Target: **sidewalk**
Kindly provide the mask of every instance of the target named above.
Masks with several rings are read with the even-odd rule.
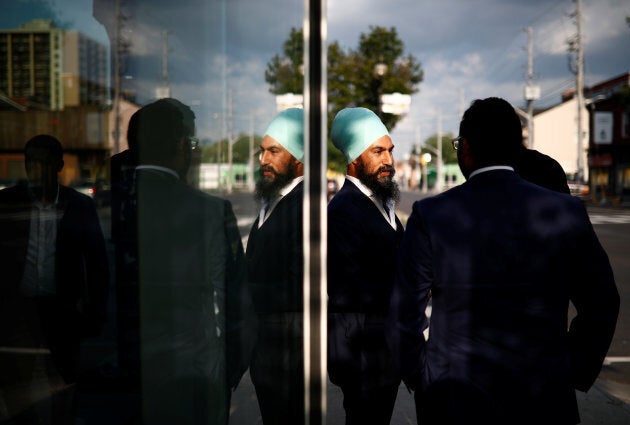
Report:
[[[625,425],[630,424],[630,385],[616,383],[612,381],[607,381],[598,379],[592,388],[586,394],[577,392],[579,410],[582,422],[581,425]]]

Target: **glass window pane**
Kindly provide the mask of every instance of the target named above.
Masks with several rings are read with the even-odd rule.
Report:
[[[301,423],[304,413],[302,330],[302,182],[292,180],[302,174],[299,132],[283,129],[273,132],[281,157],[266,174],[258,170],[272,151],[263,138],[280,111],[278,102],[290,93],[301,99],[306,69],[303,56],[304,3],[286,0],[245,1],[209,0],[39,0],[11,3],[3,18],[0,33],[0,174],[3,186],[19,183],[0,203],[2,281],[12,282],[1,301],[0,379],[3,387],[1,419],[49,422],[55,419],[82,420],[88,423],[221,423],[250,424],[279,417],[291,423]],[[38,141],[37,155],[47,157],[25,170],[24,144],[37,134],[51,135],[61,143],[63,157],[50,159],[48,150],[57,143],[48,137]],[[285,86],[275,82],[273,72],[291,75],[292,83]],[[299,190],[282,192],[283,198],[275,206],[277,191],[294,182]],[[33,170],[42,168],[49,179],[35,179]],[[260,217],[262,208],[271,214]]]

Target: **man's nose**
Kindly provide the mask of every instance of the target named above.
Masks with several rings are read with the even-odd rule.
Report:
[[[393,153],[388,151],[384,153],[383,162],[386,165],[393,165]]]

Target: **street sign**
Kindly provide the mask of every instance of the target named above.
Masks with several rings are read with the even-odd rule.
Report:
[[[524,94],[525,100],[529,101],[530,100],[536,100],[540,98],[541,94],[541,90],[540,86],[528,85],[524,87]]]
[[[280,112],[287,109],[292,108],[303,108],[303,95],[299,94],[289,93],[285,93],[287,94],[277,95],[276,98],[277,111]]]
[[[399,93],[394,93],[390,94],[383,94],[381,97],[382,106],[381,108],[382,112],[397,115],[403,115],[409,112],[411,100],[411,96]]]
[[[613,112],[595,112],[594,117],[594,127],[593,131],[594,141],[595,144],[612,144],[613,118]]]

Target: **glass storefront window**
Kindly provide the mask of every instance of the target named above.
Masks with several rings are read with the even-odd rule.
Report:
[[[302,423],[307,409],[312,423],[324,422],[325,386],[325,323],[325,299],[311,295],[321,293],[326,257],[320,252],[325,215],[325,110],[324,10],[321,2],[196,0],[62,0],[13,5],[15,19],[2,31],[4,82],[10,104],[1,114],[3,151],[19,157],[19,167],[3,167],[15,196],[35,203],[16,203],[3,196],[1,208],[3,278],[16,290],[3,292],[0,360],[2,385],[0,419],[30,423],[63,421],[113,424],[260,423],[262,413],[270,422]],[[256,227],[260,209],[267,204],[259,186],[258,157],[266,148],[261,139],[280,111],[265,74],[292,28],[306,29],[306,42],[286,69],[295,73],[305,136],[285,143],[304,144],[304,183],[299,184],[299,208],[276,209],[260,232]],[[303,326],[310,334],[309,377],[305,388]],[[45,156],[40,168],[61,186],[34,177],[35,154]],[[308,207],[309,220],[303,233],[316,239],[302,246],[302,203]],[[310,269],[304,305],[302,252],[307,253]],[[31,36],[51,43],[20,43],[21,37]],[[52,231],[28,232],[31,224]],[[55,154],[59,141],[64,154]],[[283,172],[281,162],[273,171]]]
[[[568,25],[546,20],[552,15],[568,17],[560,1],[544,10],[485,7],[489,12],[472,23],[476,10],[462,2],[407,2],[402,13],[387,2],[354,2],[313,0],[5,0],[0,33],[0,225],[0,423],[169,424],[226,423],[345,423],[344,391],[328,377],[328,277],[346,266],[336,255],[330,271],[328,204],[343,186],[348,159],[330,141],[332,118],[344,107],[367,107],[391,132],[396,148],[391,155],[404,197],[396,211],[404,224],[414,200],[462,183],[456,153],[447,142],[456,135],[461,115],[471,99],[512,94],[511,102],[520,106],[524,82],[512,78],[528,59],[521,48],[527,41],[522,22],[508,21],[505,10],[544,29],[533,47],[550,64],[566,46],[566,35],[553,32]],[[388,364],[384,331],[388,294],[372,297],[356,269],[379,283],[393,277],[393,266],[378,274],[383,257],[394,265],[393,245],[369,240],[361,245],[365,263],[353,270],[360,307],[379,305],[378,315],[372,311],[336,311],[338,351],[354,351],[336,365],[350,376],[366,363]],[[555,73],[566,68],[565,57],[536,99],[535,110],[546,110],[569,94],[576,77]],[[414,422],[415,402],[396,374],[385,397],[395,404],[392,423]],[[630,191],[630,170],[611,173],[600,165],[590,176],[591,194],[604,198],[615,177]],[[575,162],[574,138],[553,137],[554,143],[565,143],[563,165]],[[393,232],[400,231],[390,203],[375,203]],[[431,158],[428,186],[418,184],[420,158]],[[629,135],[628,113],[623,115],[622,138]],[[352,346],[356,343],[379,346],[370,353]],[[594,38],[599,46],[624,44]],[[609,22],[606,13],[589,22]],[[351,392],[361,385],[349,378]],[[395,376],[394,366],[381,375]],[[549,41],[563,39],[561,48]]]

